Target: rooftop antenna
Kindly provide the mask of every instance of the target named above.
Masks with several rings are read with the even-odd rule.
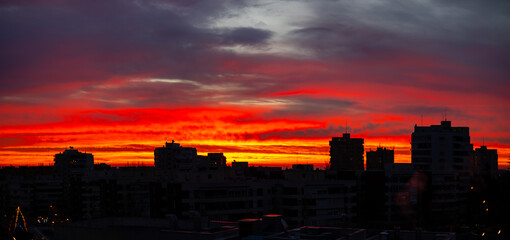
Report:
[[[483,135],[482,140],[482,145],[485,146],[485,137]]]
[[[345,133],[348,133],[347,120],[345,122]]]
[[[447,111],[445,107],[443,114],[442,112],[443,121],[447,121]]]

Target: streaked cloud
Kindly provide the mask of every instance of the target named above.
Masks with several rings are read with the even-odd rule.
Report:
[[[506,1],[455,1],[415,0],[384,2],[368,0],[356,1],[240,1],[236,0],[148,1],[49,1],[3,1],[0,5],[0,52],[0,115],[0,152],[5,152],[4,159],[13,159],[17,152],[31,160],[40,149],[54,150],[62,145],[75,144],[101,152],[103,162],[118,155],[134,161],[136,155],[130,155],[128,145],[141,141],[143,146],[157,144],[172,137],[187,143],[214,149],[237,152],[236,159],[249,158],[252,162],[285,161],[295,150],[283,151],[289,145],[307,146],[308,141],[321,145],[314,150],[322,151],[328,139],[349,125],[351,131],[367,138],[367,142],[399,146],[399,159],[406,159],[405,144],[414,124],[438,124],[444,111],[455,125],[471,126],[472,141],[478,146],[484,137],[489,146],[498,146],[505,160],[510,153],[509,97],[510,25],[510,3]],[[328,153],[313,153],[310,149],[309,158],[321,163]],[[126,149],[126,153],[98,144],[99,139],[107,139],[104,144]],[[261,152],[257,148],[265,144],[273,145],[274,151]],[[145,162],[151,158],[149,153],[142,156]],[[232,151],[234,144],[243,148]],[[21,155],[16,161],[25,161]],[[119,138],[109,138],[113,133]]]

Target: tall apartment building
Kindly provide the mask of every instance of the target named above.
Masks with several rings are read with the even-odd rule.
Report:
[[[479,176],[486,179],[493,179],[497,177],[498,171],[498,158],[497,149],[488,149],[487,146],[483,146],[475,149],[474,168],[475,175]]]
[[[330,167],[332,170],[347,171],[364,171],[364,139],[360,138],[351,138],[349,133],[344,133],[342,137],[333,137],[329,143],[330,147]]]
[[[367,151],[366,154],[366,166],[367,170],[384,170],[384,164],[393,164],[394,162],[394,150],[391,150],[386,148],[378,147],[376,151]]]
[[[462,214],[466,214],[467,202],[470,185],[470,176],[472,172],[473,146],[470,142],[469,127],[452,127],[450,121],[442,121],[440,125],[422,126],[415,126],[415,129],[411,137],[412,141],[411,146],[412,154],[411,159],[416,171],[425,174],[427,177],[426,187],[423,194],[421,194],[420,209],[427,209],[427,215],[421,215],[425,222],[436,222],[441,221],[452,224],[454,220],[462,219]]]
[[[86,192],[84,188],[86,184],[84,179],[94,170],[94,159],[92,154],[80,152],[72,147],[71,147],[62,153],[55,154],[54,165],[56,176],[61,181],[62,187],[62,195],[61,202],[56,204],[62,209],[65,215],[73,219],[82,218],[86,215],[85,206]]]
[[[417,170],[424,171],[432,171],[436,172],[447,171],[453,171],[464,174],[469,174],[471,171],[473,146],[470,142],[469,127],[452,127],[450,121],[442,121],[441,125],[421,126],[415,126],[415,129],[411,136],[412,162],[415,166]]]

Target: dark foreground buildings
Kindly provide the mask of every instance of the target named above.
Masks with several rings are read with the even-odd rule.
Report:
[[[55,155],[54,167],[8,167],[0,169],[0,208],[2,215],[0,236],[8,236],[13,210],[20,206],[27,219],[28,226],[35,226],[38,235],[44,235],[48,229],[56,229],[51,239],[81,238],[85,239],[99,236],[150,236],[154,239],[240,239],[251,236],[260,236],[256,239],[349,239],[409,239],[422,239],[433,230],[458,231],[458,239],[477,239],[483,235],[501,237],[508,231],[508,221],[503,213],[508,212],[510,180],[508,173],[497,174],[497,151],[483,147],[473,151],[468,128],[451,126],[451,122],[443,121],[440,125],[416,126],[412,136],[412,163],[394,163],[393,150],[382,148],[367,152],[367,172],[363,167],[363,138],[351,138],[348,133],[330,140],[331,167],[327,169],[314,169],[313,165],[297,164],[286,170],[276,167],[249,167],[247,162],[234,162],[229,166],[223,153],[197,154],[196,148],[184,147],[172,141],[154,150],[155,167],[114,167],[104,164],[94,164],[92,154],[82,153],[72,148]],[[434,239],[452,239],[450,235],[439,235]],[[335,238],[323,238],[325,234],[337,234]]]

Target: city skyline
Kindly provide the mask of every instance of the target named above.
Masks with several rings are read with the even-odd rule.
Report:
[[[346,2],[274,1],[104,1],[94,2],[48,1],[5,1],[0,4],[0,25],[5,32],[0,39],[1,58],[0,121],[0,166],[51,164],[53,154],[71,146],[94,154],[96,162],[114,165],[137,164],[152,165],[154,148],[171,139],[204,152],[223,152],[229,161],[247,161],[254,165],[273,166],[289,166],[296,163],[309,163],[322,167],[329,159],[328,140],[347,131],[355,138],[365,138],[365,151],[381,146],[395,148],[395,163],[411,162],[410,148],[412,127],[434,125],[446,118],[456,126],[470,127],[471,142],[475,148],[485,145],[498,151],[500,168],[507,168],[510,154],[510,98],[506,95],[510,90],[508,66],[510,51],[510,3],[503,1],[486,2],[482,1],[463,2],[417,1],[378,3],[367,1]]]
[[[217,239],[216,234],[226,236],[230,239],[243,239],[250,235],[266,236],[304,230],[309,227],[318,235],[317,229],[357,229],[374,233],[393,227],[394,239],[416,239],[424,232],[462,239],[504,239],[508,229],[507,216],[508,208],[510,171],[497,169],[497,150],[484,147],[473,149],[468,127],[459,127],[446,120],[437,125],[415,126],[412,136],[412,163],[393,163],[393,150],[379,148],[375,151],[367,151],[367,169],[363,168],[364,138],[352,138],[348,132],[339,137],[332,137],[330,143],[330,168],[319,169],[310,164],[293,164],[291,168],[269,167],[249,167],[248,162],[233,162],[229,166],[223,153],[197,154],[197,149],[172,141],[154,149],[154,166],[136,166],[114,167],[105,163],[95,164],[93,154],[80,151],[72,147],[54,155],[53,166],[13,167],[0,168],[0,194],[5,198],[0,198],[0,236],[12,236],[18,239],[33,239],[34,235],[49,239],[118,239],[137,234],[137,238],[173,239],[182,234],[184,239],[194,239],[204,235],[208,239]],[[406,238],[399,238],[401,230],[412,234]],[[376,235],[359,239],[379,239],[381,235]],[[137,229],[130,233],[126,233],[127,228]],[[228,224],[223,229],[217,223]],[[304,234],[304,239],[309,239],[310,234]],[[435,234],[430,230],[443,232]]]
[[[195,146],[181,146],[193,151],[194,151],[194,154],[200,156],[209,156],[209,154],[220,154],[225,157],[226,163],[229,163],[229,167],[234,162],[244,162],[252,166],[268,166],[288,168],[296,164],[308,164],[322,169],[331,167],[336,170],[337,166],[331,166],[332,162],[338,163],[339,159],[337,155],[343,156],[341,161],[352,161],[352,156],[343,150],[334,154],[332,149],[338,149],[337,143],[332,145],[332,142],[344,142],[342,148],[353,148],[354,145],[359,145],[356,150],[354,155],[359,155],[356,161],[363,161],[359,164],[363,165],[363,169],[359,166],[353,169],[364,170],[369,170],[369,167],[367,167],[368,157],[364,157],[365,153],[370,154],[376,153],[375,152],[373,147],[364,148],[364,138],[351,138],[349,132],[344,132],[341,137],[339,136],[333,136],[329,142],[328,158],[324,163],[320,162],[308,162],[310,161],[301,162],[297,158],[295,162],[291,161],[282,161],[278,163],[260,164],[250,162],[246,159],[230,159],[222,152],[215,153],[214,151],[208,151],[200,150]],[[153,157],[148,164],[146,161],[130,162],[117,164],[110,161],[100,161],[96,163],[109,163],[113,166],[155,166],[154,161],[155,159],[153,154]],[[468,134],[467,142],[472,148],[471,150],[465,149],[467,151],[471,151],[470,161],[475,161],[476,152],[482,149],[488,149],[487,145],[481,145],[478,147],[471,144],[469,135]],[[376,152],[388,151],[390,159],[388,163],[394,163],[394,154],[395,148],[379,145],[375,147]],[[443,127],[443,125],[451,126],[451,121],[445,120],[440,122],[440,125],[420,126],[415,124],[415,128],[436,128]],[[496,168],[506,169],[505,165],[499,163],[499,158],[497,153],[498,149],[491,149],[491,151],[495,151],[496,157],[498,160]],[[66,151],[70,150],[75,151],[83,149],[78,149],[74,146],[67,146],[63,148]],[[469,128],[470,127],[456,127],[456,129],[464,129],[465,133],[469,134]],[[175,140],[173,138],[170,142],[166,140],[163,147],[168,146],[169,143],[174,144]],[[53,161],[47,164],[43,163],[36,164],[37,166],[52,165]],[[152,146],[152,150],[160,148],[161,145]],[[57,149],[55,150],[61,152],[51,157],[62,154],[62,149]],[[380,162],[378,168],[384,167],[384,163]],[[356,144],[352,143],[346,144],[352,140],[356,141]],[[83,151],[92,156],[93,152]],[[410,163],[413,161],[405,162],[395,162],[396,163]],[[373,161],[376,155],[372,155],[371,160]],[[378,156],[382,159],[377,161],[382,161],[383,156]],[[346,165],[349,170],[352,166]],[[30,165],[19,165],[22,166],[32,166]],[[345,162],[341,164],[351,164]],[[5,166],[15,166],[11,164]],[[373,169],[374,163],[371,163]],[[218,148],[212,148],[213,150]],[[180,144],[175,143],[179,146]]]

